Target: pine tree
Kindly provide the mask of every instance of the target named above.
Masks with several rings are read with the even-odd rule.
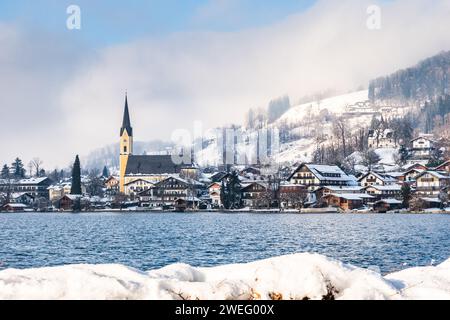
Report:
[[[229,209],[229,198],[228,193],[227,186],[225,183],[225,179],[223,179],[221,184],[220,197],[222,205],[224,208]]]
[[[10,178],[10,171],[9,167],[5,164],[2,169],[1,172],[1,177],[2,179],[6,179]]]
[[[228,193],[228,197],[229,207],[232,209],[237,209],[241,208],[242,204],[241,195],[241,184],[240,182],[238,173],[234,170],[229,178],[229,180],[227,185]]]
[[[107,167],[108,166],[104,166],[103,170],[102,177],[107,178],[108,178],[110,174],[109,175],[109,171]]]
[[[77,155],[75,159],[75,160],[72,171],[72,177],[71,194],[76,195],[80,195],[82,194],[81,185],[81,170],[79,156]]]
[[[16,179],[20,179],[25,177],[25,171],[24,166],[21,159],[17,158],[16,158],[12,164],[11,166],[13,171],[13,174]]]
[[[402,203],[404,208],[409,208],[410,201],[412,197],[412,193],[410,185],[408,183],[404,183],[401,189]]]

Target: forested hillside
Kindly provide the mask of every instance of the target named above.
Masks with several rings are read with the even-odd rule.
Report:
[[[422,61],[413,67],[398,71],[386,77],[381,77],[371,81],[369,85],[369,98],[373,103],[379,100],[394,99],[424,102],[430,100],[434,100],[439,97],[450,93],[450,52],[444,52]]]

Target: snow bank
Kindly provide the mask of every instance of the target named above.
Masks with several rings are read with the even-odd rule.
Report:
[[[322,299],[326,298],[345,299],[450,299],[450,260],[436,267],[426,267],[409,269],[383,277],[375,272],[345,264],[317,254],[302,253],[274,258],[250,263],[230,265],[208,268],[196,268],[182,264],[171,265],[158,270],[143,272],[120,265],[76,265],[19,270],[11,269],[0,271],[0,299],[202,299]]]

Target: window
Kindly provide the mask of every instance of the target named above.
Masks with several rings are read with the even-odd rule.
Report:
[[[124,146],[124,153],[127,153],[127,146]]]

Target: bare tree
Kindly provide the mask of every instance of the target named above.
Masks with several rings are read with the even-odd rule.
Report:
[[[34,167],[36,174],[35,176],[38,177],[40,173],[41,167],[43,163],[43,162],[40,158],[36,157],[32,159],[29,165],[30,169],[32,167]],[[31,174],[31,169],[30,171],[30,176]],[[30,165],[31,163],[31,167]]]

